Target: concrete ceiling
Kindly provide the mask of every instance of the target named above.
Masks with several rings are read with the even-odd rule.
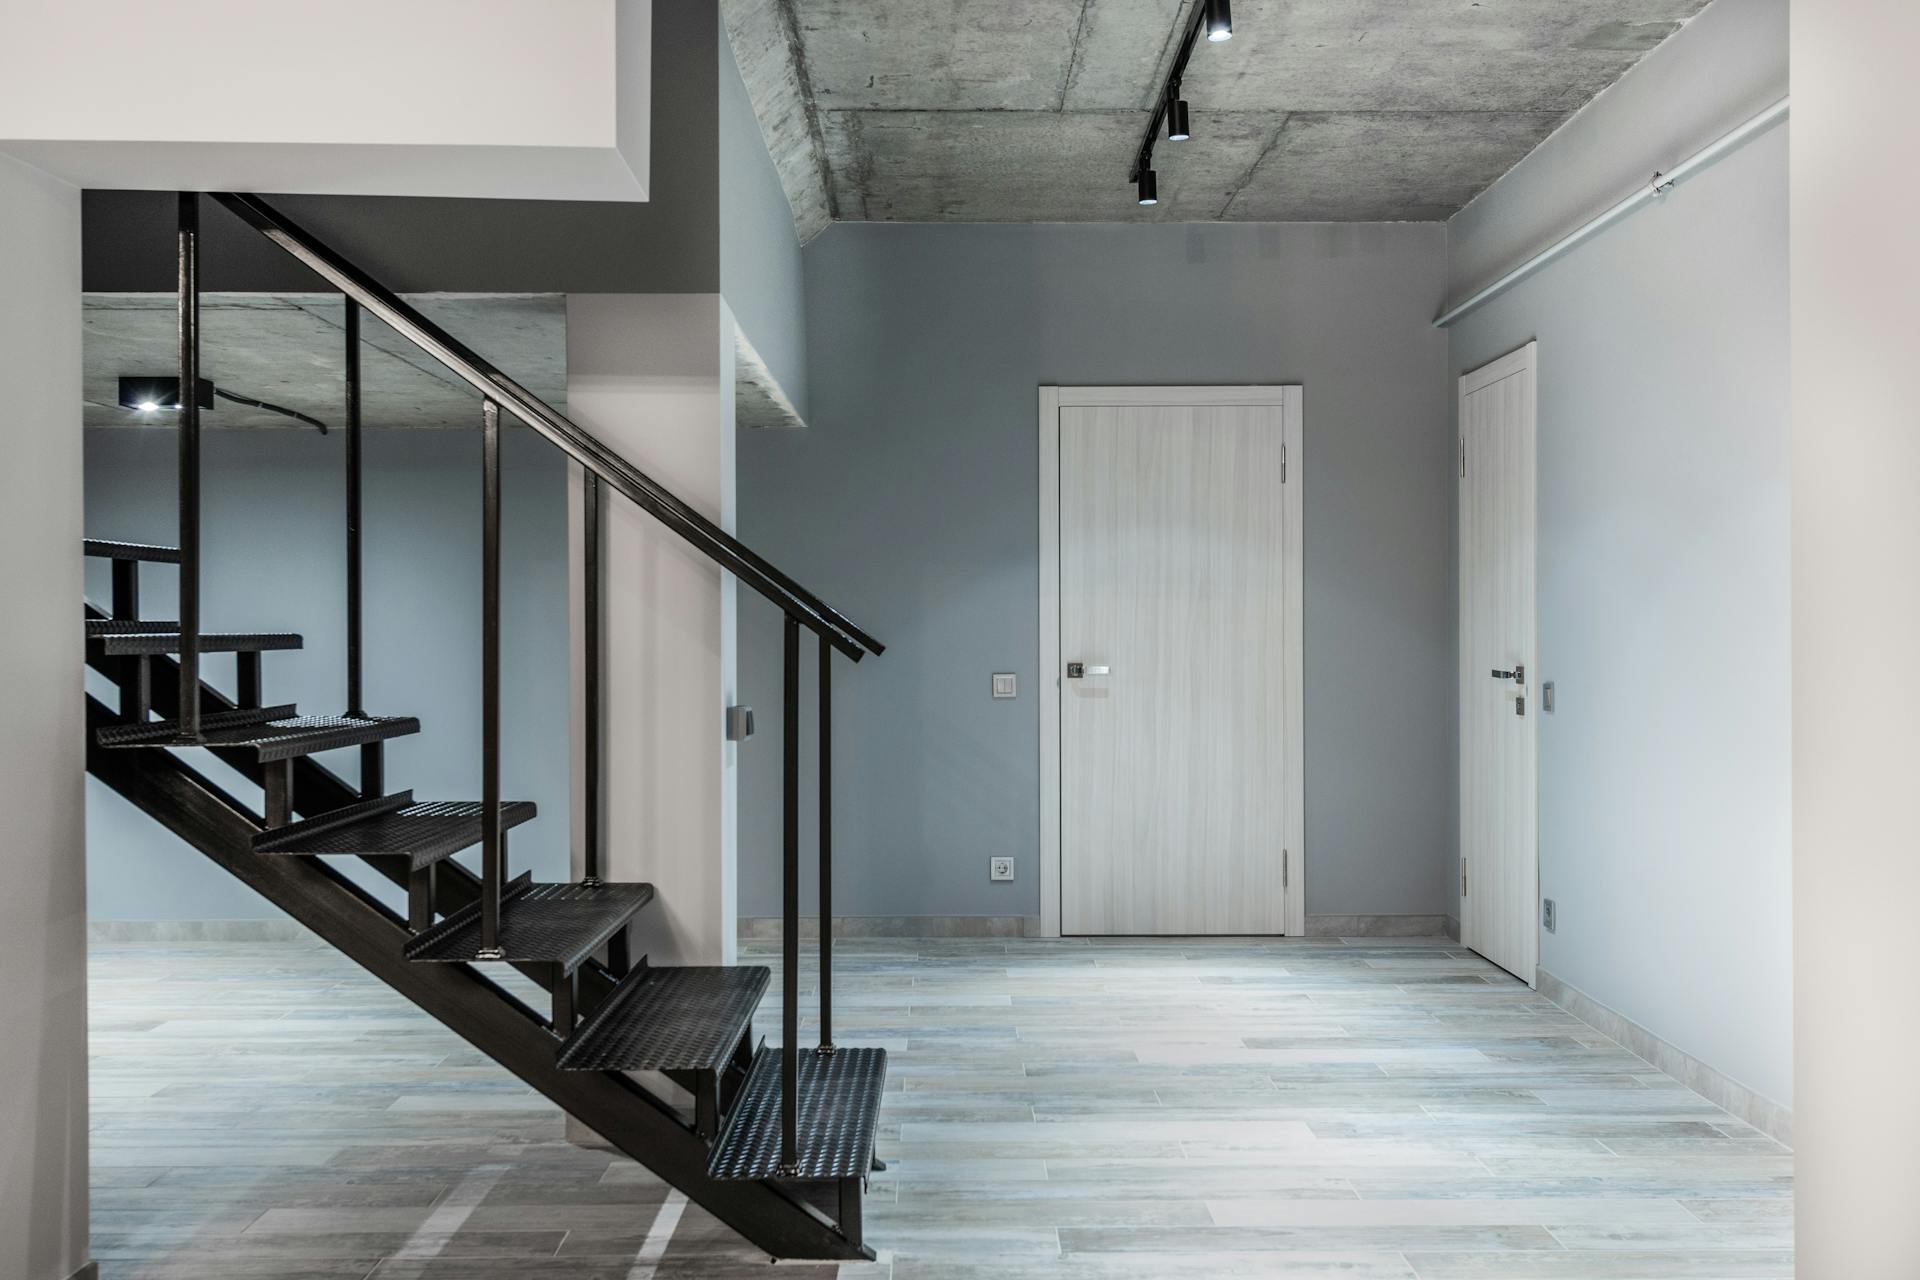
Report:
[[[202,296],[202,373],[219,388],[303,412],[335,429],[344,425],[343,300],[331,293],[207,293]],[[176,300],[173,294],[89,292],[83,296],[83,424],[88,426],[171,427],[176,414],[122,409],[117,405],[119,376],[168,375],[177,371]],[[407,298],[417,309],[549,404],[564,411],[566,400],[566,301],[561,294],[425,294]],[[362,327],[363,422],[370,428],[476,427],[480,421],[479,394],[370,315]],[[736,325],[735,418],[739,426],[787,428],[805,425],[765,364]],[[314,429],[287,416],[218,399],[202,420],[209,428]]]
[[[1706,0],[1234,0],[1235,39],[1196,48],[1184,85],[1193,112],[1194,140],[1156,147],[1160,205],[1141,209],[1126,181],[1131,158],[1192,6],[1190,0],[722,0],[729,33],[804,239],[834,220],[985,221],[1441,220],[1457,210],[1705,5]]]
[[[332,293],[209,293],[202,295],[202,373],[220,388],[304,412],[337,430],[344,425],[343,299]],[[90,426],[173,425],[175,413],[148,414],[118,408],[118,376],[177,373],[176,300],[170,293],[87,293],[83,300],[83,424]],[[419,310],[544,399],[565,406],[565,299],[560,295],[440,295],[410,295]],[[372,428],[478,426],[479,394],[380,322],[367,316],[362,328],[363,421]],[[314,429],[267,411],[219,400],[202,421],[210,428]]]

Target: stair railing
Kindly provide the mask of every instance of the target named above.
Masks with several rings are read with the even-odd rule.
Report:
[[[831,1054],[831,659],[835,649],[855,662],[885,646],[594,437],[479,356],[351,262],[253,194],[214,193],[213,199],[338,289],[345,299],[346,393],[347,712],[365,715],[362,657],[362,429],[361,321],[364,310],[475,389],[482,398],[483,615],[482,620],[482,959],[504,957],[498,932],[508,873],[500,782],[500,416],[503,409],[559,447],[584,469],[583,663],[586,698],[583,879],[592,884],[602,876],[602,487],[621,494],[783,611],[783,1002],[781,1173],[798,1169],[799,767],[800,627],[814,631],[819,643],[820,1054]],[[199,604],[200,535],[199,276],[199,195],[181,192],[178,207],[180,430],[179,450],[180,615],[178,741],[182,746],[200,743]],[[409,919],[417,930],[432,921],[432,872],[429,868],[409,884]],[[362,747],[360,794],[371,799],[385,790],[381,746]],[[615,968],[624,968],[624,935],[616,944]]]

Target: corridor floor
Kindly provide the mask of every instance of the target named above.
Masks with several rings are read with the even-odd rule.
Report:
[[[622,1156],[568,1144],[556,1109],[336,953],[318,943],[96,944],[92,964],[93,1245],[103,1280],[716,1280],[752,1276],[911,1280],[1131,1280],[1274,1276],[1355,1280],[1744,1280],[1792,1275],[1791,1155],[1458,946],[1437,940],[1317,940],[1269,942],[846,941],[836,964],[836,1037],[889,1049],[891,1067],[866,1229],[881,1261],[855,1266],[789,1264],[769,1274],[765,1258]],[[742,959],[778,965],[777,945],[753,943]],[[769,1004],[755,1032],[778,1037],[778,1003]]]

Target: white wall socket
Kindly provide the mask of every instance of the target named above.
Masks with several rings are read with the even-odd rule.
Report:
[[[1014,881],[1014,859],[1010,857],[991,857],[990,862],[990,881]]]

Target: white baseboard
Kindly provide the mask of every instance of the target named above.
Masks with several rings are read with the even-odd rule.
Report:
[[[289,919],[269,920],[242,920],[88,921],[88,941],[94,943],[311,942],[318,937],[297,921]]]
[[[1306,937],[1448,937],[1447,917],[1443,915],[1375,915],[1310,915],[1306,917]]]
[[[1038,917],[1006,916],[883,916],[835,917],[834,936],[853,938],[1010,938],[1039,936]],[[780,917],[743,917],[738,920],[739,938],[744,941],[779,940],[783,929]],[[803,916],[799,922],[802,939],[817,939],[819,935],[818,917]]]
[[[1680,1049],[1542,968],[1537,970],[1538,991],[1549,1000],[1718,1107],[1786,1146],[1792,1147],[1792,1109],[1762,1095]]]

